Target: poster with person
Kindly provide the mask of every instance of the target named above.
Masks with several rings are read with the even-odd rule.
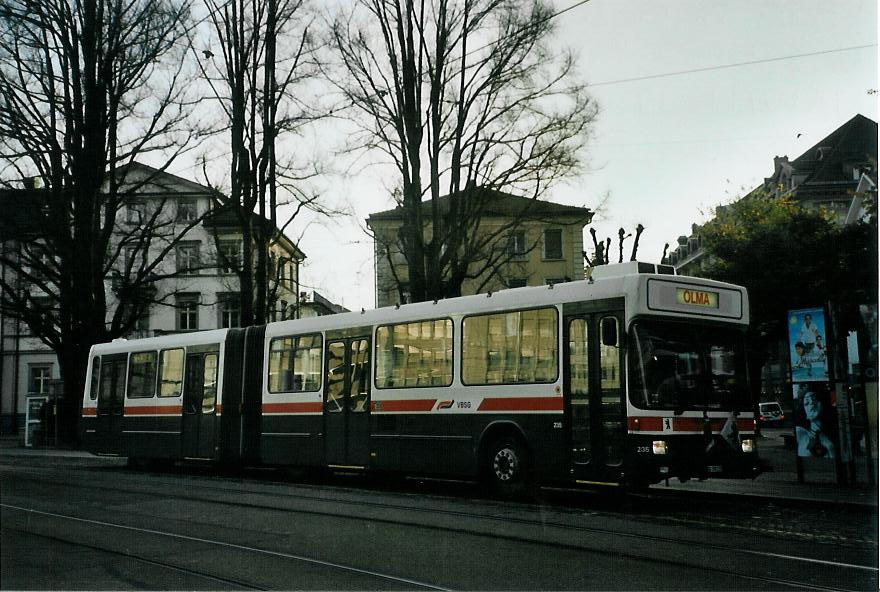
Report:
[[[828,380],[827,337],[825,326],[824,312],[822,308],[788,311],[788,330],[791,366],[791,378],[793,383],[804,382],[824,382]]]
[[[836,428],[837,424],[834,409],[831,403],[827,385],[820,383],[803,383],[793,385],[795,426],[798,456],[802,457],[832,459],[836,458]]]

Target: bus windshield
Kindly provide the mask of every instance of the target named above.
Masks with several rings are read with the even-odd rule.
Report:
[[[635,323],[631,333],[630,366],[630,397],[633,404],[638,408],[673,410],[678,414],[688,410],[748,410],[749,396],[747,385],[744,337],[738,329],[664,321],[640,321]]]

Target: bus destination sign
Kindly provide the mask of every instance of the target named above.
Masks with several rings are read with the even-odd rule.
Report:
[[[678,287],[676,290],[676,300],[678,304],[719,309],[719,296],[718,292]]]

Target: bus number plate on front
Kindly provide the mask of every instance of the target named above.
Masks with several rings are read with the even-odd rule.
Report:
[[[711,466],[707,466],[707,469],[708,473],[720,473],[724,470],[722,466],[714,465],[709,465]]]
[[[696,306],[710,308],[719,308],[719,303],[718,292],[679,287],[676,290],[676,303],[691,306]]]

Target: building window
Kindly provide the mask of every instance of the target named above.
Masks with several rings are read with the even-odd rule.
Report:
[[[293,275],[293,261],[286,259],[280,259],[280,265],[281,267],[279,279],[281,283],[287,282],[292,283],[294,279]]]
[[[197,208],[197,201],[194,199],[181,199],[177,201],[177,213],[176,218],[177,222],[188,223],[195,221],[198,215]]]
[[[241,323],[241,306],[238,294],[218,294],[218,298],[219,320],[218,324],[219,328],[231,328],[240,327]]]
[[[146,305],[139,315],[136,321],[135,328],[138,331],[145,331],[149,330],[150,324],[150,319],[151,313],[150,306]]]
[[[198,311],[199,305],[199,294],[184,294],[177,297],[176,307],[177,329],[182,331],[197,330],[199,327]]]
[[[183,243],[178,246],[176,250],[177,260],[177,269],[178,273],[192,275],[198,274],[200,266],[200,243],[195,242]]]
[[[49,276],[53,273],[54,263],[53,259],[49,254],[45,245],[34,245],[24,252],[28,253],[23,255],[23,261],[30,260],[29,270],[35,281],[42,282],[47,280]]]
[[[52,378],[51,373],[52,368],[51,365],[42,365],[38,366],[30,366],[29,383],[29,393],[34,394],[48,394],[49,390],[49,385]]]
[[[510,278],[507,282],[507,288],[518,288],[527,286],[527,278]]]
[[[543,236],[543,259],[556,260],[563,259],[562,230],[560,229],[545,229]]]
[[[241,270],[242,252],[242,240],[220,240],[218,246],[219,246],[218,271],[222,274],[229,274],[236,273]]]
[[[123,267],[121,271],[123,276],[128,276],[130,271],[136,269],[137,263],[136,258],[138,255],[138,250],[136,246],[125,246],[123,252],[123,259],[122,261]]]
[[[127,224],[134,225],[140,225],[145,221],[146,205],[142,202],[131,202],[126,205],[126,211],[125,220]]]
[[[47,317],[47,322],[53,323],[56,316],[56,310],[53,299],[48,296],[32,296],[33,306],[33,310],[39,311],[43,317]]]
[[[508,254],[513,258],[521,259],[526,257],[527,251],[526,240],[527,236],[525,230],[515,230],[510,232],[508,239]]]
[[[546,285],[554,285],[564,283],[570,281],[570,279],[566,277],[558,278],[545,278],[544,283]]]
[[[400,298],[400,304],[406,304],[411,303],[411,296],[410,287],[408,282],[403,282],[399,284],[397,296]]]

